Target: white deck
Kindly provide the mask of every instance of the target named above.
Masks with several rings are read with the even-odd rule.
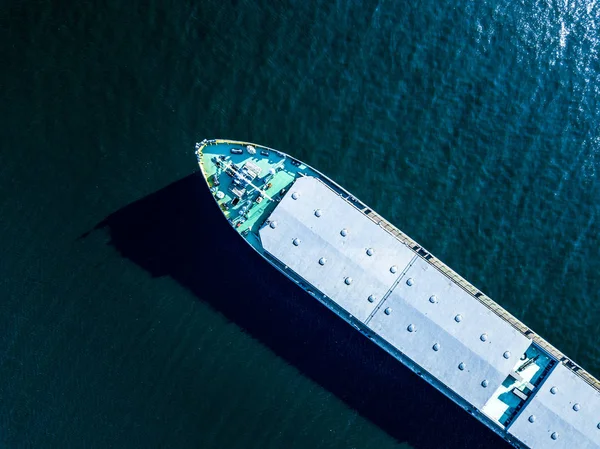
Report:
[[[271,215],[270,220],[277,223],[276,228],[266,227],[259,232],[264,249],[344,309],[365,323],[376,333],[474,406],[480,409],[500,386],[531,342],[424,260],[417,257],[414,251],[393,237],[316,178],[306,177],[297,180]],[[413,333],[407,330],[411,323],[417,328]],[[319,263],[321,256],[328,260],[322,267]],[[378,299],[372,303],[367,300],[371,294]],[[345,228],[349,233],[344,237],[339,233]],[[437,302],[431,303],[429,297],[436,295]],[[373,255],[368,257],[366,250],[373,248]],[[465,365],[464,371],[457,368],[462,361]],[[459,313],[463,319],[458,323],[455,318]],[[349,276],[352,280],[349,286],[344,282]],[[298,247],[293,244],[294,238],[300,240]],[[390,272],[391,266],[397,266],[396,273]],[[409,277],[414,281],[412,287],[407,284]],[[439,344],[438,352],[432,349],[435,343]],[[507,350],[510,354],[508,360],[503,355]],[[315,215],[316,209],[321,212],[320,218]],[[487,388],[480,385],[487,380]],[[293,193],[297,193],[297,199],[293,199]]]
[[[259,233],[265,251],[276,259],[297,277],[304,279],[318,295],[323,295],[349,313],[345,318],[357,318],[380,339],[380,344],[387,344],[407,357],[469,404],[498,422],[509,407],[520,403],[514,398],[506,399],[512,387],[526,385],[548,361],[541,365],[533,365],[522,371],[518,383],[506,378],[521,363],[519,359],[533,342],[389,233],[317,178],[304,177],[296,180],[269,218],[268,222],[275,222],[275,226],[265,225]],[[533,390],[533,397],[504,431],[498,424],[498,433],[512,435],[532,449],[562,448],[567,449],[600,449],[600,393],[571,371],[559,363],[541,385]],[[557,394],[550,393],[550,387],[555,385],[559,389]],[[580,407],[579,412],[572,409],[576,402]],[[534,423],[528,422],[531,415],[536,415]]]
[[[413,252],[345,201],[338,195],[315,178],[305,177],[297,180],[268,219],[277,224],[274,229],[268,226],[260,230],[260,237],[266,250],[350,313],[361,320],[365,320],[415,256]],[[369,248],[373,248],[373,257],[366,254]],[[318,263],[321,257],[326,259],[324,266]],[[389,271],[392,266],[397,266],[396,274]],[[341,235],[342,228],[348,230],[345,237]],[[367,300],[370,295],[376,298],[372,303]],[[299,241],[298,247],[292,243],[296,237]],[[315,215],[316,209],[321,211],[320,218]],[[352,278],[349,286],[345,282],[346,278]],[[294,193],[298,194],[298,200],[291,198]]]
[[[532,448],[537,449],[596,449],[600,447],[600,393],[562,365],[558,365],[552,372],[546,381],[532,400],[509,428],[508,432]],[[580,405],[578,412],[573,408],[576,404]],[[552,439],[551,435],[556,432],[557,440]],[[551,387],[556,387],[555,394],[551,392]],[[530,416],[534,416],[534,422],[529,422]]]
[[[400,282],[380,310],[368,324],[378,334],[474,406],[480,410],[506,378],[519,358],[531,344],[530,340],[518,332],[420,257],[408,271],[405,276],[406,281]],[[392,309],[389,316],[383,312],[388,306]],[[413,332],[408,331],[409,324],[416,326]],[[432,350],[435,343],[439,343],[439,351]],[[437,297],[433,304],[429,299],[433,294]],[[459,323],[455,318],[458,314],[463,318]],[[503,355],[507,350],[510,354],[506,360]],[[459,369],[460,362],[464,363],[464,370]],[[412,287],[407,284],[408,279],[412,279]],[[481,385],[487,380],[487,388]],[[480,338],[485,334],[485,342]]]

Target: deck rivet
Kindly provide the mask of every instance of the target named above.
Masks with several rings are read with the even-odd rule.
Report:
[[[292,199],[297,200],[299,196],[298,192],[294,192],[291,196],[292,196]]]
[[[392,273],[396,273],[397,271],[397,267],[398,266],[394,265],[390,267],[390,272]]]
[[[485,388],[487,387],[489,383],[488,380],[484,380],[481,382],[481,386]]]
[[[437,303],[437,297],[436,295],[432,295],[431,297],[430,295],[429,302],[433,304]]]
[[[506,359],[509,359],[511,355],[510,351],[506,351],[503,353],[503,357]]]
[[[416,328],[414,324],[409,324],[407,328],[407,329],[409,332],[413,332],[417,329]]]
[[[532,416],[529,416],[528,420],[530,423],[534,423],[536,419],[535,415],[530,415]]]
[[[353,281],[351,277],[346,277],[344,281],[346,285],[350,285],[352,282]]]
[[[296,238],[294,238],[293,241],[293,245],[295,246],[299,246],[300,242],[301,242],[300,239]]]
[[[578,403],[577,403],[573,405],[573,410],[575,411],[579,411],[581,408],[580,404]]]
[[[320,209],[317,209],[314,214],[315,214],[316,217],[321,217],[322,213]]]
[[[277,221],[272,221],[269,226],[273,229],[275,229],[277,226]]]
[[[374,254],[374,250],[372,248],[368,248],[366,252],[366,253],[368,256],[372,256]]]
[[[457,314],[454,318],[454,320],[458,323],[460,323],[462,320],[462,316],[461,314]]]
[[[597,426],[597,427],[600,431],[600,421]]]
[[[386,315],[390,315],[392,310],[390,307],[387,307],[384,311],[384,312]]]
[[[465,365],[464,362],[460,362],[458,366],[458,369],[462,371],[465,369]]]
[[[374,295],[369,295],[368,300],[371,303],[373,303],[375,300],[376,299]]]
[[[550,388],[550,392],[553,394],[556,394],[558,392],[558,388],[555,386],[554,386]]]
[[[551,438],[554,440],[557,440],[559,436],[560,435],[556,432],[554,432],[551,434]]]
[[[325,257],[321,257],[319,260],[319,264],[322,266],[325,265],[325,264],[327,260]]]
[[[482,335],[481,333],[480,340],[483,342],[487,341],[488,337],[487,333],[483,333]]]
[[[414,283],[414,282],[413,278],[408,278],[406,282],[406,283],[408,286],[412,286]]]
[[[344,237],[348,235],[348,230],[345,228],[340,231],[340,235]]]
[[[440,347],[439,343],[435,343],[432,348],[435,351],[439,351]]]

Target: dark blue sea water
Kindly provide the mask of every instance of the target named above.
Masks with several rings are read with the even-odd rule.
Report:
[[[599,170],[600,158],[600,5],[592,0],[529,1],[280,1],[208,0],[200,2],[65,2],[9,0],[0,11],[0,448],[403,448],[426,449],[507,447],[496,436],[291,285],[236,241],[210,207],[198,177],[193,142],[212,136],[253,141],[292,153],[335,179],[596,376],[600,375]]]

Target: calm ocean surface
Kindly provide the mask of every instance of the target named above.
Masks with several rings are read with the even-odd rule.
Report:
[[[595,1],[424,0],[420,1],[231,1],[62,2],[10,0],[0,12],[0,132],[0,448],[376,448],[429,449],[506,447],[501,440],[330,314],[233,241],[202,197],[193,150],[196,140],[217,137],[254,141],[291,153],[334,178],[597,377],[600,373],[600,34],[600,4]]]

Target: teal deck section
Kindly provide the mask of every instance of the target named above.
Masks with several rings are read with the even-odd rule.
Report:
[[[279,151],[259,145],[250,145],[254,150],[248,148],[249,143],[220,140],[208,140],[199,145],[196,152],[199,164],[216,201],[225,216],[236,230],[256,249],[263,252],[258,235],[258,230],[272,212],[287,190],[300,175],[317,175],[312,169]],[[235,176],[230,176],[233,170],[238,171],[253,165],[261,170],[254,179],[247,183],[242,196],[235,202],[236,194],[231,191]],[[241,150],[241,154],[232,154],[232,150]]]
[[[485,414],[505,427],[509,425],[532,392],[539,386],[552,367],[553,360],[536,346],[532,344],[516,364],[514,368],[501,385],[487,402],[482,409]]]

